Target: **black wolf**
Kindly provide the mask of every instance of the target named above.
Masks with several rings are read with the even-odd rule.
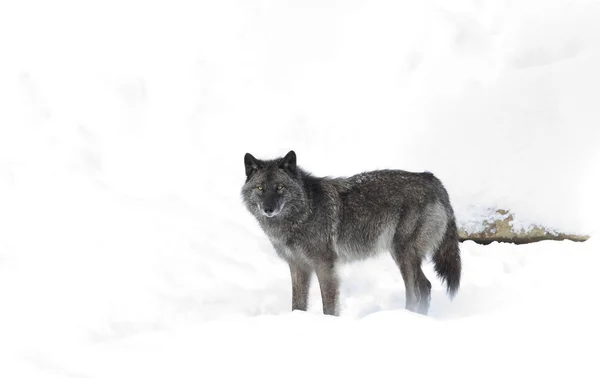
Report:
[[[448,294],[452,299],[459,288],[461,273],[461,262],[458,236],[454,213],[446,190],[439,179],[429,172],[417,173],[400,170],[381,170],[361,173],[347,178],[316,177],[296,165],[296,154],[291,150],[285,157],[271,160],[259,160],[248,153],[244,157],[246,177],[241,193],[244,204],[255,217],[270,240],[277,254],[289,264],[292,286],[292,310],[306,310],[312,273],[315,272],[319,282],[324,314],[339,315],[338,294],[339,281],[335,268],[338,263],[368,258],[383,250],[389,250],[401,273],[406,287],[406,309],[426,315],[429,309],[431,284],[421,269],[422,260],[432,253],[436,274],[446,285]]]

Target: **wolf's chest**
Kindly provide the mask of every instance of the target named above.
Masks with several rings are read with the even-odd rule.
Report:
[[[280,239],[276,238],[270,238],[273,245],[278,255],[285,260],[289,262],[309,263],[308,258],[300,246],[296,245],[292,245],[285,240]]]
[[[302,258],[302,253],[296,249],[281,245],[276,247],[276,250],[279,256],[289,261],[292,260],[297,260],[298,258]]]

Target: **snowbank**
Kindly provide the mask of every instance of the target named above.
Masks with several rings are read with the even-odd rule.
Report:
[[[289,283],[277,273],[286,270],[284,266],[261,272],[273,278],[269,291],[248,289],[223,293],[221,302],[204,302],[204,311],[220,308],[220,317],[204,322],[178,322],[167,327],[130,334],[95,336],[75,342],[58,337],[50,348],[39,350],[30,346],[18,361],[32,371],[23,376],[160,377],[170,376],[185,377],[209,376],[214,377],[247,376],[278,377],[282,375],[295,377],[339,375],[343,376],[370,375],[390,377],[400,374],[418,374],[422,376],[478,377],[482,375],[493,377],[570,374],[580,377],[594,377],[600,372],[594,361],[594,342],[600,335],[597,324],[600,308],[590,295],[596,290],[595,267],[600,263],[596,243],[544,242],[528,245],[493,244],[485,247],[467,241],[463,246],[465,274],[460,294],[451,303],[444,295],[444,289],[434,280],[431,315],[427,317],[402,310],[403,283],[390,257],[345,267],[343,274],[342,306],[343,316],[337,318],[321,315],[318,295],[311,296],[309,313],[288,312]],[[248,310],[259,304],[268,305],[271,300],[276,306],[257,315]],[[213,282],[212,292],[230,278],[226,277]],[[231,305],[237,307],[235,317],[227,317]],[[16,376],[3,365],[0,369],[7,376]],[[425,273],[432,278],[430,265]]]
[[[470,228],[497,207],[515,211],[517,227],[539,222],[563,232],[592,233],[597,229],[598,149],[600,111],[596,105],[600,80],[595,68],[600,62],[600,4],[588,1],[421,1],[356,1],[343,4],[330,0],[315,2],[218,2],[180,1],[149,4],[133,1],[109,1],[94,5],[72,2],[22,2],[6,5],[2,17],[2,92],[0,181],[5,185],[28,185],[27,176],[73,174],[80,180],[91,179],[111,191],[146,198],[176,196],[190,202],[217,203],[239,213],[236,201],[242,172],[241,157],[247,150],[258,156],[276,156],[294,148],[303,166],[319,175],[348,175],[366,169],[391,168],[432,171],[442,178],[450,190],[462,225]]]

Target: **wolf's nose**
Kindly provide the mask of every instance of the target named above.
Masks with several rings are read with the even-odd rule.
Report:
[[[265,207],[264,210],[267,215],[271,215],[274,211],[275,210],[271,207]]]

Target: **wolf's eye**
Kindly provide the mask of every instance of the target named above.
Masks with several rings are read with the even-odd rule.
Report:
[[[280,184],[280,186],[279,184],[277,188],[279,191],[283,190],[284,186]]]
[[[263,190],[263,186],[259,185],[258,187],[257,185],[257,189],[261,191]]]

